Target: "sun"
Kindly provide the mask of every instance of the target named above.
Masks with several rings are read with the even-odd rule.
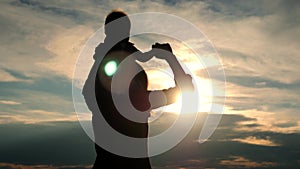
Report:
[[[190,113],[207,112],[211,112],[214,96],[212,96],[216,94],[215,88],[216,90],[217,86],[212,86],[216,83],[213,83],[206,71],[207,67],[201,63],[193,53],[186,53],[186,51],[178,50],[179,52],[176,53],[176,55],[181,56],[185,56],[185,58],[189,58],[188,61],[184,61],[183,68],[187,73],[193,77],[193,82],[195,89],[193,92],[189,91],[181,91],[181,93],[175,96],[177,101],[175,103],[163,107],[164,111],[178,114],[183,113],[185,114]],[[148,79],[148,90],[162,90],[170,88],[175,86],[174,76],[173,72],[168,63],[164,60],[159,60],[154,58],[146,63],[140,63],[146,72]],[[199,72],[203,72],[200,75]],[[184,102],[185,106],[182,105]]]
[[[164,106],[163,109],[165,112],[176,113],[176,114],[185,113],[185,114],[190,113],[207,112],[210,110],[213,96],[211,80],[209,79],[199,77],[192,74],[193,78],[193,82],[195,89],[194,91],[182,91],[174,97],[176,97],[176,102],[170,105]],[[161,90],[170,88],[175,86],[175,82],[172,73],[166,69],[162,70],[152,69],[146,70],[148,78],[148,90]],[[188,104],[183,107],[182,103]]]
[[[184,114],[190,113],[209,112],[211,108],[213,97],[212,87],[209,79],[204,79],[197,77],[196,76],[193,83],[195,87],[195,91],[181,91],[181,93],[177,95],[176,102],[168,106],[166,106],[165,111],[168,112],[173,112],[177,114],[183,113]],[[183,104],[187,104],[184,107]]]

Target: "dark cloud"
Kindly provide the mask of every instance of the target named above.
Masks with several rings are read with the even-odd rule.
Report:
[[[65,98],[66,99],[71,101],[72,94],[71,91],[72,83],[70,79],[64,76],[60,75],[51,74],[51,73],[47,74],[43,74],[43,76],[38,77],[34,78],[30,78],[25,75],[21,72],[15,71],[16,70],[5,69],[6,71],[12,75],[17,78],[25,79],[31,80],[29,81],[5,82],[0,82],[1,90],[0,88],[1,94],[8,95],[15,93],[14,91],[22,90],[33,91],[49,93],[57,95]]]
[[[249,166],[240,166],[224,165],[223,161],[234,160],[230,156],[242,157],[248,161],[259,164],[265,162],[277,164],[271,167],[277,169],[284,168],[297,169],[298,165],[299,149],[299,134],[284,134],[269,132],[255,132],[239,131],[235,130],[238,122],[250,120],[240,115],[223,115],[220,125],[213,135],[207,142],[200,144],[197,141],[204,120],[206,115],[202,113],[198,118],[192,130],[182,142],[168,152],[151,158],[152,166],[157,169],[164,168],[195,168],[199,167],[232,169],[237,168],[249,168]],[[30,165],[51,165],[55,166],[70,165],[80,165],[84,166],[92,164],[95,157],[93,143],[82,130],[78,122],[54,122],[50,123],[30,124],[2,124],[0,128],[1,137],[0,144],[0,162]],[[233,141],[234,138],[244,138],[251,136],[262,139],[267,138],[279,144],[280,146],[273,147],[249,144]],[[159,130],[159,128],[170,124],[157,120],[152,129],[153,130]],[[173,118],[172,114],[165,114],[164,118]],[[253,166],[253,168],[261,168],[261,166]]]
[[[244,2],[243,1],[225,0],[209,1],[211,0],[203,0],[208,4],[207,7],[208,9],[214,12],[238,18],[239,17],[259,16],[263,16],[268,14],[270,12],[267,7],[267,5],[271,2],[267,0],[263,1],[256,0]],[[258,3],[262,5],[257,5]],[[275,3],[277,2],[272,2]]]
[[[242,86],[246,87],[259,88],[270,88],[287,89],[294,90],[300,87],[300,80],[297,80],[293,82],[289,83],[285,83],[277,81],[263,77],[257,76],[232,76],[228,75],[227,77],[226,75],[226,81],[232,83]]]
[[[54,123],[38,124],[2,124],[0,129],[1,135],[1,144],[0,162],[13,163],[29,164],[60,165],[90,165],[93,161],[95,156],[93,143],[86,135],[78,122],[52,122]]]
[[[300,79],[295,80],[291,82],[287,83],[282,82],[278,80],[274,80],[278,78],[277,77],[273,77],[274,79],[271,79],[266,77],[262,75],[254,75],[258,73],[253,72],[249,72],[249,70],[247,70],[247,67],[253,67],[256,65],[251,65],[252,61],[256,60],[256,62],[262,65],[266,64],[270,64],[263,61],[265,60],[257,60],[255,57],[244,54],[236,51],[232,51],[221,49],[219,50],[220,54],[224,57],[224,60],[228,60],[227,62],[236,60],[237,64],[241,63],[240,64],[242,65],[233,66],[235,67],[225,65],[226,81],[226,82],[233,83],[237,85],[246,87],[255,88],[268,88],[287,89],[295,91],[299,88],[300,84]],[[210,77],[205,76],[206,72],[206,71],[211,72],[217,72],[218,66],[214,67],[209,67],[205,69],[199,70],[196,74],[201,77],[208,78]],[[225,80],[220,76],[213,76],[218,80]],[[278,74],[278,76],[283,76],[284,72],[282,74]],[[281,78],[279,77],[278,77],[279,80]],[[249,63],[248,65],[246,64]],[[222,78],[220,79],[217,78]]]
[[[265,168],[274,167],[278,165],[277,163],[273,162],[268,162],[264,161],[260,162],[251,161],[248,159],[243,158],[245,157],[237,156],[232,156],[227,160],[223,160],[219,163],[222,165],[227,166],[233,168],[238,168],[236,167],[243,168]]]
[[[198,137],[205,115],[199,118],[193,129],[185,139],[178,146],[164,154],[152,158],[153,165],[158,168],[171,168],[171,166],[181,168],[200,168],[222,168],[227,169],[240,168],[250,168],[246,165],[236,166],[223,165],[222,160],[230,160],[229,155],[243,157],[247,161],[258,164],[277,164],[275,165],[268,166],[275,169],[286,168],[297,168],[297,157],[300,153],[295,149],[296,137],[300,137],[300,134],[284,134],[268,132],[256,132],[238,131],[234,129],[241,127],[237,124],[243,121],[254,120],[238,115],[223,115],[222,119],[218,128],[207,142],[200,144],[195,141]],[[236,138],[246,138],[250,136],[253,136],[260,139],[270,139],[282,146],[273,147],[249,144],[231,141]],[[263,166],[252,166],[252,168],[260,168]]]
[[[244,124],[246,125],[242,125],[250,128],[252,128],[259,127],[263,125],[255,124]]]
[[[277,13],[282,16],[281,19],[282,24],[279,25],[281,26],[276,28],[286,29],[289,29],[295,27],[299,27],[299,23],[296,18],[299,18],[300,16],[299,7],[300,9],[300,2],[297,0],[280,0],[278,4],[276,9],[278,9],[275,11],[273,10],[274,13]],[[281,30],[277,29],[276,29],[277,31],[275,32],[279,32]]]
[[[274,29],[274,26],[278,28],[278,26],[287,28],[293,26],[300,26],[295,20],[300,14],[298,9],[299,9],[300,5],[299,1],[295,0],[258,0],[246,1],[224,0],[203,0],[205,3],[207,9],[225,17],[232,19],[236,19],[238,20],[247,17],[259,17],[263,18],[274,14],[280,16],[282,24],[271,25]]]
[[[3,70],[12,76],[18,79],[27,80],[29,80],[32,79],[21,72],[18,72],[18,71],[6,68],[2,68],[2,70]]]
[[[288,123],[283,123],[275,124],[275,126],[283,128],[286,128],[295,126],[299,125],[295,122],[286,122]]]
[[[12,106],[3,104],[0,104],[1,110],[4,112],[10,112],[9,115],[25,114],[33,110],[42,110],[52,112],[58,112],[64,114],[69,114],[74,111],[72,100],[72,84],[71,80],[67,77],[60,75],[56,75],[51,73],[47,73],[42,76],[38,77],[30,78],[23,74],[22,72],[7,70],[10,74],[17,78],[27,79],[25,80],[10,82],[0,82],[0,99],[5,100],[15,100],[23,104],[21,104]]]
[[[291,9],[292,11],[296,11],[296,9],[299,4],[300,3],[296,0],[287,1],[281,0],[272,0],[274,1],[266,0],[258,0],[246,1],[224,0],[201,0],[201,4],[206,7],[204,8],[208,11],[209,11],[228,17],[239,19],[244,17],[248,17],[255,16],[261,17],[272,14],[278,12],[278,9],[283,12],[287,12],[286,9]],[[164,0],[162,1],[156,0],[156,2],[162,2],[168,5],[172,6],[188,2],[199,2],[200,1],[192,0],[185,1],[181,0]],[[193,5],[192,3],[190,4]]]

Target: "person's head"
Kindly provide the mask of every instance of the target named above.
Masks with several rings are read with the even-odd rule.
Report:
[[[121,37],[129,37],[130,33],[130,29],[131,25],[129,18],[127,15],[127,14],[120,10],[113,10],[112,12],[108,14],[105,20],[105,32],[106,36]]]

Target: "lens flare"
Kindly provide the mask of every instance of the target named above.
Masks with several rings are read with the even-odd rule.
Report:
[[[117,70],[117,65],[116,61],[111,61],[107,62],[104,68],[105,73],[107,76],[111,76],[114,75]]]

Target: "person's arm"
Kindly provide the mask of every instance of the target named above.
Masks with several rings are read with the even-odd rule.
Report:
[[[168,105],[176,102],[179,94],[180,94],[180,89],[176,86],[168,89],[160,90],[148,91],[149,97],[150,107],[151,105],[150,109],[154,109]]]
[[[173,71],[175,83],[175,87],[163,90],[149,91],[149,98],[151,105],[151,109],[159,108],[160,107],[174,103],[177,99],[181,91],[186,90],[190,90],[190,91],[194,90],[194,87],[192,83],[192,77],[184,72],[184,71],[181,66],[176,57],[172,52],[172,50],[169,44],[160,44],[157,43],[151,47],[153,48],[151,52],[146,53],[147,59],[151,55],[161,59],[165,59],[168,63]]]

